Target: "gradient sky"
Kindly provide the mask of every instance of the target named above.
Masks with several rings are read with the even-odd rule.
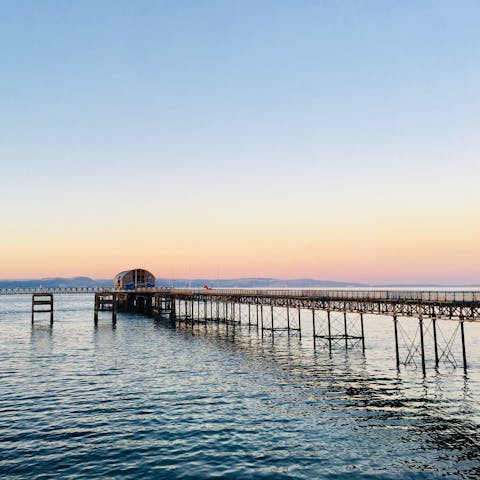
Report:
[[[165,277],[230,277],[245,276],[308,277],[345,281],[480,283],[480,1],[319,1],[188,1],[3,1],[0,18],[0,197],[1,203],[0,278],[88,275],[106,278],[135,265]]]

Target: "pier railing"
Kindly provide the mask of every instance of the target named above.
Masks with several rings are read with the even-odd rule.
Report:
[[[223,288],[205,289],[152,288],[140,288],[130,292],[145,293],[167,292],[171,294],[192,294],[220,296],[230,296],[281,297],[340,300],[391,301],[400,302],[443,303],[462,302],[460,303],[480,302],[480,291],[442,291],[426,290],[422,291],[412,290],[367,290],[333,289],[230,289]],[[38,287],[34,288],[0,288],[0,295],[34,294],[39,293],[66,294],[98,293],[111,292],[112,288],[96,287],[59,287],[53,288]]]
[[[395,290],[350,290],[344,289],[340,290],[314,289],[224,289],[220,288],[216,289],[179,289],[155,288],[153,289],[137,289],[136,292],[168,292],[174,294],[196,294],[226,296],[230,295],[234,296],[245,295],[259,297],[283,297],[346,300],[383,301],[428,302],[438,303],[467,302],[480,302],[480,291],[417,291]]]
[[[0,295],[40,294],[85,294],[100,293],[113,290],[111,288],[97,287],[38,287],[32,288],[28,287],[20,288],[0,288]]]

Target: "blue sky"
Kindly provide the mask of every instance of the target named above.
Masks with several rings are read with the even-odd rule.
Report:
[[[160,271],[168,258],[153,258],[153,251],[164,249],[189,260],[175,270],[184,275],[205,275],[209,261],[223,275],[237,274],[349,276],[347,265],[338,271],[311,250],[317,243],[326,253],[342,234],[354,237],[364,245],[356,256],[375,253],[379,236],[391,237],[373,219],[394,218],[401,237],[412,228],[429,241],[446,244],[426,265],[424,277],[448,281],[480,279],[479,258],[459,260],[451,251],[471,252],[480,235],[472,220],[479,213],[480,41],[480,3],[467,1],[258,1],[254,2],[202,1],[29,1],[4,3],[0,20],[0,111],[1,200],[8,208],[4,218],[9,264],[3,276],[32,275],[48,270],[76,273],[79,243],[84,245],[83,258],[86,263],[96,248],[109,259],[103,265],[99,257],[81,273],[106,274],[122,261],[151,263]],[[129,237],[132,229],[122,220],[126,216],[145,226],[147,236],[158,240],[141,246],[151,256],[139,257],[122,250],[108,251],[113,239]],[[222,243],[248,246],[241,272],[224,251],[219,262],[214,251],[205,254],[205,263],[197,263],[198,249],[220,235]],[[161,210],[171,233],[151,224],[151,214],[137,207],[144,202]],[[75,250],[58,258],[51,249],[53,230],[64,244],[75,244]],[[457,240],[443,237],[442,219],[454,215],[458,226]],[[409,279],[393,260],[391,271],[382,273],[387,280]],[[15,262],[33,261],[41,252],[47,263],[15,271]],[[371,272],[351,272],[356,280],[380,279],[378,265]],[[289,238],[267,262],[269,237],[274,244],[281,237]],[[451,260],[445,270],[427,270],[446,256]],[[99,208],[119,206],[124,210],[107,216]],[[406,255],[399,246],[384,259]],[[283,222],[291,225],[297,239],[284,230]],[[277,263],[278,255],[290,258],[288,265]],[[171,245],[181,243],[183,250],[172,252]],[[95,240],[81,231],[99,232]],[[30,247],[24,238],[38,237]],[[44,223],[37,219],[50,210]]]

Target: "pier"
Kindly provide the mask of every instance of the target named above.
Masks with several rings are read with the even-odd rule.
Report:
[[[443,363],[468,370],[465,323],[480,322],[480,292],[472,291],[341,290],[293,289],[183,289],[144,287],[125,289],[118,287],[114,289],[95,287],[20,288],[0,289],[0,295],[32,294],[32,324],[39,313],[49,313],[51,326],[54,318],[53,302],[54,294],[94,294],[94,324],[106,318],[115,325],[118,312],[137,312],[157,318],[164,318],[193,325],[201,323],[222,323],[228,326],[245,325],[256,329],[262,337],[283,335],[301,338],[308,321],[309,327],[307,333],[313,341],[313,347],[330,351],[341,349],[361,349],[364,353],[368,346],[364,326],[364,315],[388,316],[392,322],[396,367],[412,365],[421,368],[424,375],[430,363],[437,370]],[[403,322],[416,320],[416,332],[408,336]],[[445,322],[455,322],[455,328],[444,329]]]
[[[112,311],[112,321],[116,321],[117,312],[134,311],[155,317],[167,317],[173,321],[194,324],[215,322],[230,325],[247,325],[256,329],[263,337],[267,335],[273,338],[278,335],[296,336],[301,339],[306,322],[310,322],[314,348],[325,348],[329,350],[361,348],[364,352],[367,344],[364,328],[364,315],[388,316],[392,321],[392,333],[394,338],[396,366],[417,365],[425,375],[427,368],[427,361],[431,359],[436,370],[443,363],[461,367],[467,372],[467,357],[465,337],[465,322],[480,322],[480,292],[368,290],[264,290],[242,289],[189,289],[137,288],[133,290],[116,290],[96,292],[94,321],[98,323],[99,310]],[[408,318],[417,320],[416,334],[412,338],[406,335],[401,322]],[[447,336],[442,327],[446,321],[455,322],[455,330]],[[461,359],[455,354],[455,346],[460,343]],[[433,351],[433,358],[429,359],[426,352]]]

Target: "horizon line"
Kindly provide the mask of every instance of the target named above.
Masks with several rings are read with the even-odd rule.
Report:
[[[373,282],[325,279],[310,277],[287,277],[255,276],[209,277],[174,277],[158,276],[155,280],[180,281],[216,281],[249,280],[264,280],[287,281],[299,281],[303,280],[307,281],[328,282],[334,283],[353,284],[361,286],[378,287],[388,287],[426,286],[437,287],[447,286],[458,287],[480,287],[480,280],[478,283],[472,282],[399,282],[392,281],[390,282]],[[20,281],[51,280],[57,279],[72,280],[78,278],[85,278],[94,281],[99,281],[112,280],[112,278],[106,277],[91,277],[87,275],[76,275],[74,276],[26,277],[8,278],[0,278],[0,282],[7,281],[12,281],[16,282]]]

